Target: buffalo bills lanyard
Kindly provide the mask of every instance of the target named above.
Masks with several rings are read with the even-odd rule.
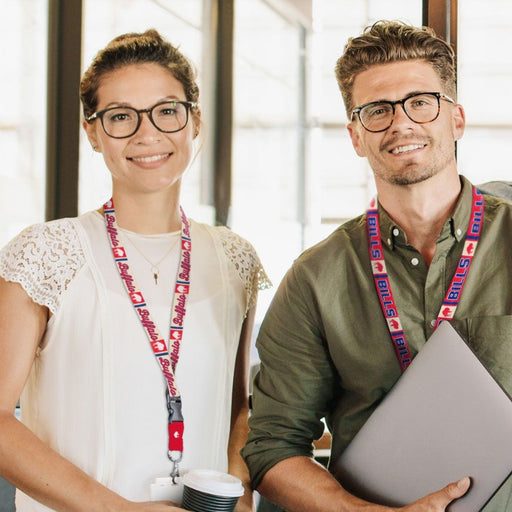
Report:
[[[406,369],[412,360],[393,295],[389,278],[387,273],[381,239],[377,199],[373,198],[366,213],[366,220],[369,252],[375,287],[380,301],[381,306],[402,371]],[[480,236],[484,212],[484,197],[474,186],[473,189],[471,216],[461,257],[450,285],[444,299],[435,323],[434,330],[442,321],[453,319],[455,311],[458,305]]]
[[[165,342],[152,318],[142,293],[138,288],[129,267],[126,251],[121,244],[117,225],[113,200],[111,199],[103,205],[104,217],[109,240],[113,256],[122,281],[133,306],[145,331],[154,354],[160,366],[167,383],[166,396],[168,415],[168,456],[172,463],[171,476],[174,484],[179,474],[179,463],[182,459],[183,449],[183,436],[184,424],[181,407],[181,397],[175,381],[175,374],[183,333],[183,325],[186,312],[186,302],[190,286],[191,254],[192,249],[189,222],[182,208],[180,208],[182,225],[181,236],[181,253],[174,290],[170,327],[169,348]]]

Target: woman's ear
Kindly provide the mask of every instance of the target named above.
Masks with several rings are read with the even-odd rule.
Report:
[[[82,124],[93,150],[98,152],[100,151],[97,139],[95,127],[90,123],[84,120]]]
[[[201,111],[199,107],[197,107],[192,111],[193,131],[193,137],[194,139],[199,135],[201,127]]]

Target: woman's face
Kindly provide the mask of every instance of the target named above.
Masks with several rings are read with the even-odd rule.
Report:
[[[193,139],[199,127],[199,120],[197,115],[190,114],[187,124],[183,130],[173,133],[165,133],[158,130],[151,122],[146,113],[142,113],[141,123],[136,133],[129,137],[121,139],[115,139],[106,134],[98,118],[91,123],[83,122],[90,142],[95,149],[103,154],[104,160],[112,175],[114,190],[118,193],[151,193],[179,186],[183,174],[188,166],[193,154]],[[104,76],[98,89],[98,111],[117,106],[126,106],[138,109],[147,109],[162,101],[173,100],[186,101],[184,89],[181,83],[166,68],[154,63],[129,64]]]

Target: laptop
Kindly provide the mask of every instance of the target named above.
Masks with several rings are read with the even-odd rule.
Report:
[[[512,401],[492,377],[450,323],[446,321],[440,325],[391,390],[360,430],[338,460],[331,465],[331,471],[344,487],[355,495],[374,503],[390,506],[404,506],[465,476],[470,476],[472,483],[468,493],[448,506],[450,512],[472,512],[481,510],[512,471]]]

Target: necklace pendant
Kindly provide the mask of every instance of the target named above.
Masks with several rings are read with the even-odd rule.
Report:
[[[158,283],[159,272],[159,268],[155,266],[153,266],[151,270],[153,274],[154,282],[155,280],[155,285],[159,284]]]

